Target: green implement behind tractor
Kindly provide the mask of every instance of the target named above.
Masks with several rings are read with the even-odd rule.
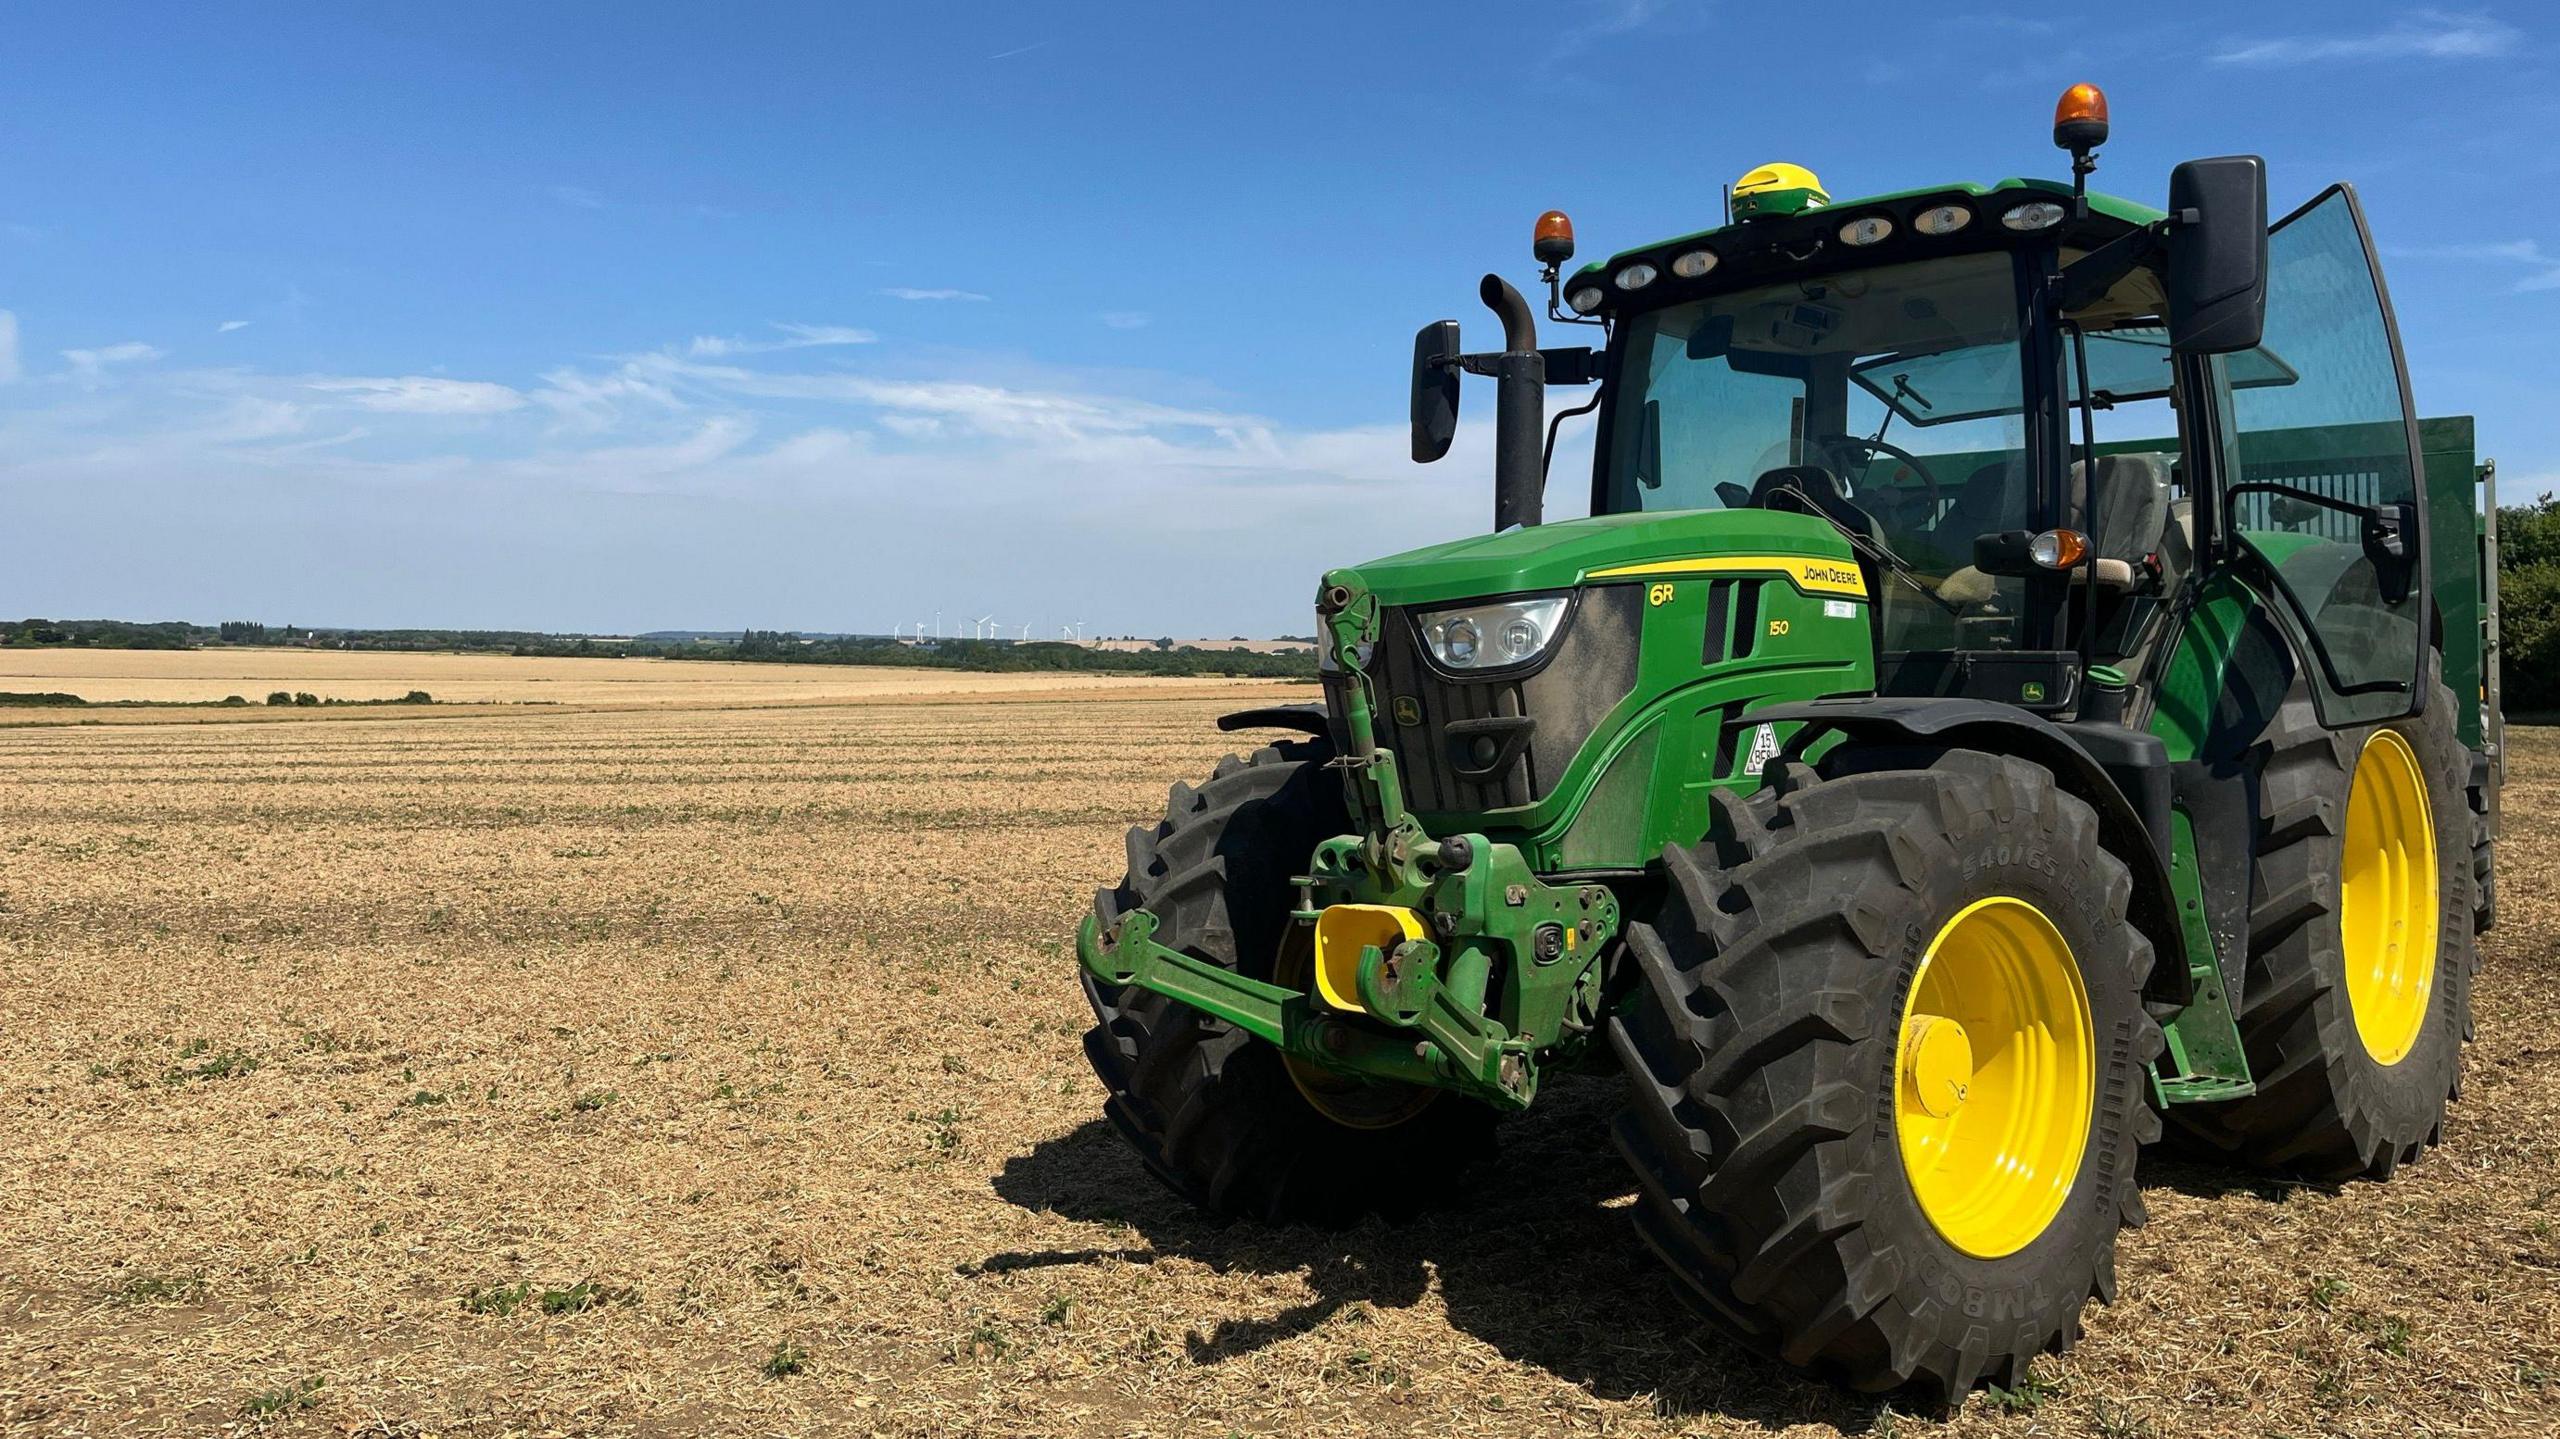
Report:
[[[1325,704],[1229,715],[1221,727],[1299,732],[1173,792],[1163,823],[1131,831],[1126,878],[1101,894],[1078,939],[1108,1115],[1162,1180],[1207,1210],[1277,1222],[1393,1217],[1463,1192],[1467,1166],[1559,1070],[1624,1074],[1616,1143],[1634,1173],[1637,1227],[1705,1317],[1749,1345],[1857,1387],[1959,1395],[2074,1341],[2088,1297],[2112,1298],[2117,1229],[2140,1218],[2138,1151],[2168,1128],[2230,1162],[2330,1179],[2384,1178],[2438,1139],[2469,1029],[2475,931],[2489,925],[2499,748],[2478,481],[2469,421],[2417,418],[2391,310],[2355,193],[2336,186],[2270,227],[2262,162],[2233,156],[2178,165],[2164,212],[2086,192],[2104,97],[2074,86],[2055,120],[2074,175],[1835,201],[1795,165],[1745,175],[1729,223],[1564,274],[1571,226],[1551,212],[1535,230],[1551,321],[1596,327],[1598,345],[1542,349],[1520,293],[1487,276],[1503,348],[1466,355],[1447,320],[1419,335],[1412,383],[1415,458],[1449,448],[1463,372],[1497,379],[1495,532],[1329,572],[1317,592]],[[1596,387],[1590,517],[1543,525],[1549,385]]]

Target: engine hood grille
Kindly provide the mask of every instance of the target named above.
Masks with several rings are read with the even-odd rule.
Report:
[[[1388,606],[1381,611],[1380,636],[1368,667],[1375,693],[1377,742],[1396,753],[1411,807],[1426,814],[1475,813],[1534,805],[1549,794],[1604,718],[1636,685],[1643,611],[1642,585],[1602,585],[1580,590],[1556,640],[1535,664],[1511,671],[1463,678],[1432,663],[1410,606]],[[1344,741],[1344,674],[1328,671],[1323,680],[1338,743]],[[1488,741],[1518,752],[1488,768],[1484,746]],[[1523,727],[1489,722],[1527,720],[1525,742],[1506,742]]]

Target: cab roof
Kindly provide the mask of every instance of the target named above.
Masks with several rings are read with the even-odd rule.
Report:
[[[1577,270],[1565,288],[1568,295],[1596,285],[1604,296],[1602,311],[1635,303],[1643,307],[1677,296],[1724,291],[1777,278],[2015,246],[2049,234],[2066,249],[2090,250],[2131,230],[2165,218],[2162,210],[2091,191],[2085,217],[2070,217],[2071,186],[2062,182],[2013,176],[1988,186],[1968,182],[1836,201],[1792,215],[1751,218],[1622,251]],[[2066,218],[2049,228],[2023,232],[2003,228],[2000,217],[2037,199],[2063,204]],[[1940,235],[1921,234],[1913,223],[1918,214],[1949,204],[1965,206],[1972,218],[1957,231]],[[1852,247],[1838,238],[1843,225],[1872,215],[1893,221],[1892,233],[1878,243]],[[1640,299],[1616,285],[1614,276],[1639,261],[1653,266],[1657,278]],[[1671,268],[1672,260],[1700,249],[1715,255],[1714,267],[1704,275],[1682,280]]]

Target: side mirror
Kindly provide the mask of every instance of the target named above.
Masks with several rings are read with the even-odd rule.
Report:
[[[2031,558],[2030,545],[2033,535],[2024,528],[1979,535],[1974,538],[1972,566],[1983,574],[2004,577],[2026,577],[2038,572]]]
[[[2268,259],[2267,205],[2264,161],[2257,156],[2229,156],[2181,162],[2172,172],[2169,191],[2167,314],[2171,346],[2182,354],[2216,354],[2247,350],[2259,344],[2264,330]]]
[[[1456,362],[1460,351],[1460,326],[1455,320],[1441,320],[1424,325],[1416,335],[1411,382],[1410,411],[1412,460],[1429,464],[1445,456],[1454,438],[1460,398],[1461,374]]]

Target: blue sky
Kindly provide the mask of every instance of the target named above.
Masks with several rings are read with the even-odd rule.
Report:
[[[1573,213],[1587,256],[1713,223],[1720,184],[1771,158],[1810,164],[1838,195],[2066,169],[2047,134],[2053,96],[2080,78],[2108,89],[2116,126],[2097,184],[2156,204],[2177,159],[2246,149],[2266,154],[2279,212],[2341,177],[2358,183],[2382,242],[2424,412],[2475,412],[2509,494],[2560,485],[2560,248],[2553,21],[2545,10],[2336,4],[2152,5],[2117,21],[2062,21],[2051,6],[1829,6],[1558,0],[1530,5],[21,6],[0,55],[0,494],[9,519],[0,613],[597,630],[745,626],[872,630],[992,612],[1010,629],[1262,634],[1300,630],[1321,568],[1482,527],[1490,510],[1481,386],[1457,453],[1429,469],[1404,459],[1403,378],[1414,326],[1445,314],[1490,337],[1473,282],[1492,268],[1527,286],[1529,221],[1549,205]]]

